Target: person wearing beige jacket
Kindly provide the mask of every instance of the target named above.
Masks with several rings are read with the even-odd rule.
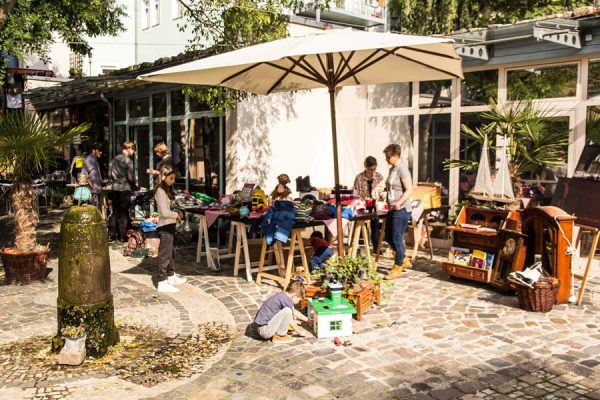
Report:
[[[182,213],[179,211],[173,211],[172,207],[175,197],[173,186],[175,179],[175,171],[172,166],[166,165],[160,170],[160,184],[158,185],[154,196],[158,212],[158,231],[160,238],[160,242],[158,254],[158,284],[157,288],[159,292],[171,293],[175,293],[179,291],[175,286],[186,282],[187,280],[179,276],[174,270],[175,243],[176,225],[182,218]]]

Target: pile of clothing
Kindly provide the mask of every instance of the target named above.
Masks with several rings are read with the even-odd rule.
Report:
[[[287,242],[291,233],[296,217],[296,209],[293,202],[289,201],[279,200],[274,203],[263,216],[262,225],[262,233],[270,247],[272,245],[277,241],[283,243]]]
[[[307,223],[313,220],[312,213],[313,207],[311,201],[304,201],[302,202],[295,202],[296,212],[296,216],[295,221],[301,223]]]

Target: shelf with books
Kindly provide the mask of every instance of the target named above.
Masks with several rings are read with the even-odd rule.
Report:
[[[443,270],[450,276],[486,283],[491,283],[495,274],[494,269],[498,259],[498,254],[501,248],[502,233],[504,226],[519,226],[519,217],[518,213],[505,210],[499,210],[466,206],[460,211],[455,226],[451,227],[453,244],[449,252],[448,261],[443,263]]]

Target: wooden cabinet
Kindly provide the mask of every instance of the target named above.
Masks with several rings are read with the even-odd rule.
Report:
[[[523,241],[522,236],[517,230],[519,226],[519,213],[515,211],[497,210],[466,206],[461,210],[454,226],[450,228],[453,232],[453,248],[461,248],[476,251],[485,252],[488,256],[493,255],[493,260],[483,268],[471,265],[464,265],[449,261],[442,264],[445,272],[450,276],[485,283],[490,283],[499,289],[510,290],[510,287],[506,281],[506,276],[513,270],[522,268],[524,257]],[[512,238],[516,235],[518,239],[510,256],[500,252],[505,248],[507,239]],[[514,253],[519,254],[519,257],[513,257]]]

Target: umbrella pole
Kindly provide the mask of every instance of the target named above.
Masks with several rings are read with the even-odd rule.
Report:
[[[343,258],[344,254],[343,233],[341,210],[341,200],[339,180],[338,153],[337,139],[336,120],[335,97],[335,87],[329,87],[330,103],[330,108],[332,132],[334,166],[334,180],[335,184],[334,188],[335,192],[336,210],[337,236],[337,242],[338,256]]]

